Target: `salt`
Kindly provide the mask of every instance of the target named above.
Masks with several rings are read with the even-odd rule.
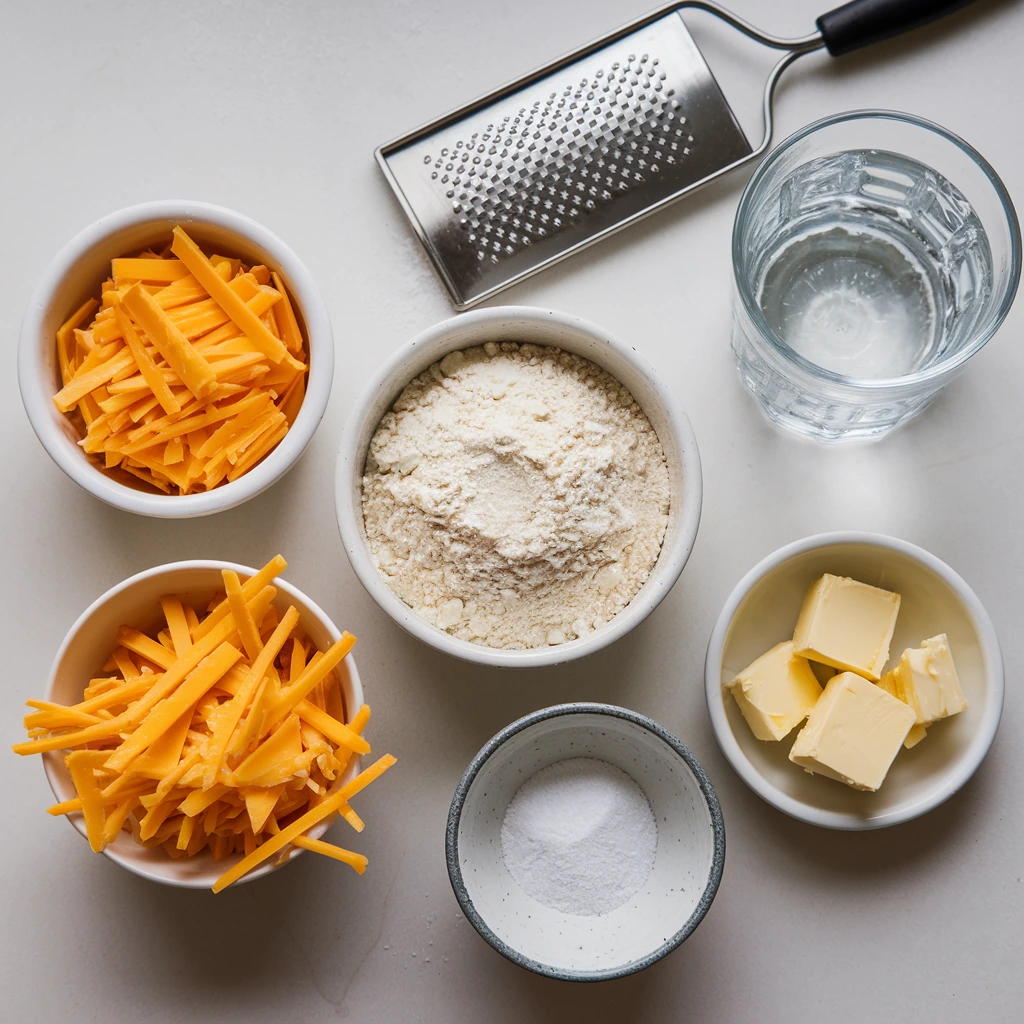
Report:
[[[623,904],[643,886],[653,868],[657,843],[657,824],[645,794],[627,773],[612,765],[593,758],[573,758],[554,763],[533,775],[517,792],[507,807],[501,830],[502,854],[510,875],[527,894],[549,908],[581,917],[607,914]]]

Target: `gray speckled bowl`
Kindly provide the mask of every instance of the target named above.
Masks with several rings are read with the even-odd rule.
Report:
[[[694,931],[710,907],[721,878],[725,854],[725,831],[718,800],[704,770],[680,740],[652,720],[629,710],[605,704],[573,703],[543,709],[516,721],[492,738],[472,761],[455,791],[445,836],[449,877],[461,908],[482,937],[511,961],[538,973],[563,980],[596,981],[620,977],[642,970],[676,948]],[[658,839],[654,866],[643,888],[621,907],[601,916],[576,916],[546,907],[527,895],[509,874],[502,857],[500,833],[505,810],[520,786],[538,771],[555,762],[572,757],[592,757],[611,763],[628,773],[646,794],[658,824]]]

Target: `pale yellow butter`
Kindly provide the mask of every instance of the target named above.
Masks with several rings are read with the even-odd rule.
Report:
[[[915,724],[908,733],[903,745],[907,749],[912,749],[927,736],[927,729],[923,725]]]
[[[793,642],[786,641],[775,646],[740,673],[727,685],[755,737],[765,741],[779,741],[804,720],[819,698],[822,690],[807,660],[794,654]]]
[[[851,671],[877,682],[889,657],[889,649],[900,604],[900,595],[844,577],[825,573],[810,589],[805,597],[794,633],[793,641],[796,654],[834,667],[842,671]]]
[[[940,634],[924,641],[919,648],[909,648],[904,651],[897,666],[883,677],[879,684],[894,696],[906,703],[914,710],[917,724],[925,726],[965,710],[968,705],[963,693],[946,635]]]
[[[880,687],[853,672],[841,672],[829,681],[790,750],[789,759],[811,773],[824,775],[859,790],[874,791],[881,786],[895,757],[913,725],[915,717],[912,709]]]

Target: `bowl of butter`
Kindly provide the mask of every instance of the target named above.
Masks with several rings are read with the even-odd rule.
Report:
[[[763,799],[796,819],[835,829],[875,829],[908,820],[931,810],[958,790],[976,770],[992,743],[1001,715],[1004,691],[1003,661],[994,626],[975,594],[959,575],[935,556],[903,540],[867,533],[831,533],[811,537],[780,548],[753,568],[732,591],[713,629],[705,666],[706,699],[718,743],[738,775]]]

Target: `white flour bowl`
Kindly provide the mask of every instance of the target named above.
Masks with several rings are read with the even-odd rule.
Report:
[[[695,541],[702,503],[702,478],[697,444],[687,416],[651,366],[636,351],[596,325],[567,314],[531,307],[496,307],[463,314],[430,327],[402,348],[374,377],[352,410],[342,439],[336,481],[336,507],[342,539],[352,567],[369,594],[402,628],[439,650],[471,662],[502,667],[535,667],[559,664],[593,653],[627,634],[654,610],[678,579]],[[647,580],[629,604],[605,626],[581,638],[553,646],[523,650],[493,648],[459,639],[421,618],[391,590],[372,561],[365,534],[362,509],[362,478],[370,441],[380,421],[409,382],[450,352],[491,342],[512,341],[558,347],[592,361],[622,383],[647,415],[664,449],[669,473],[671,500],[668,525],[660,555]]]
[[[697,928],[713,901],[724,867],[725,831],[717,796],[703,769],[679,739],[645,716],[609,704],[575,703],[543,709],[514,722],[489,741],[471,763],[458,786],[450,810],[446,836],[446,856],[450,880],[462,910],[483,938],[509,960],[537,973],[564,980],[601,981],[641,971],[674,950]],[[624,771],[646,795],[659,830],[653,868],[640,889],[623,904],[601,915],[577,915],[550,908],[527,894],[510,875],[502,854],[501,830],[507,806],[524,782],[554,762],[577,757],[600,759]]]

